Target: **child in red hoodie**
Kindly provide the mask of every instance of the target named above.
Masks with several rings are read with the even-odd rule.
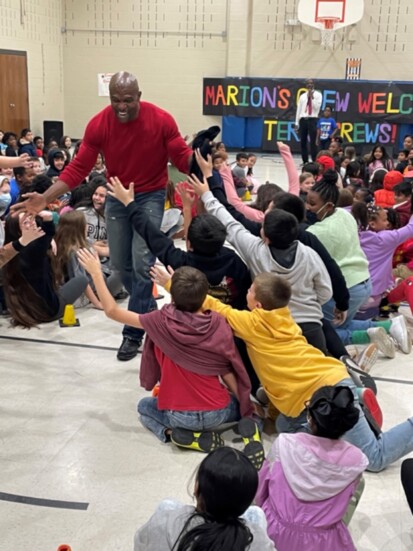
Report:
[[[395,170],[391,170],[385,175],[383,183],[383,189],[380,189],[374,192],[374,196],[375,204],[383,208],[389,208],[394,206],[395,202],[394,192],[393,188],[398,184],[400,184],[403,180],[403,176],[400,172]]]

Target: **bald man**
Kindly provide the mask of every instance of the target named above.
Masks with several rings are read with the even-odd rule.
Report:
[[[24,210],[36,214],[57,197],[78,186],[90,173],[96,161],[98,153],[103,153],[107,170],[107,178],[117,176],[125,186],[134,183],[136,203],[149,214],[153,223],[160,227],[164,209],[165,191],[168,178],[167,163],[169,158],[180,172],[188,173],[193,151],[185,143],[172,116],[165,111],[150,103],[141,101],[141,94],[136,77],[129,72],[118,72],[111,79],[109,88],[111,104],[92,118],[87,125],[78,155],[66,168],[55,183],[42,196],[36,193],[28,194],[25,202],[15,206],[14,211]],[[155,262],[143,239],[133,230],[128,217],[128,209],[112,197],[107,197],[105,212],[111,261],[115,268],[121,272],[123,282],[130,295],[128,309],[137,313],[145,313],[157,307],[152,295],[152,283],[149,276],[149,266]],[[117,354],[118,360],[125,361],[136,356],[144,334],[142,330],[126,326],[123,330],[123,340]]]

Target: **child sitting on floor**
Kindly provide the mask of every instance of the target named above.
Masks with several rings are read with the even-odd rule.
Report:
[[[344,386],[326,386],[316,391],[308,404],[307,417],[311,434],[282,434],[276,439],[259,475],[259,487],[255,502],[264,509],[268,525],[267,532],[279,551],[314,551],[327,550],[356,551],[343,518],[368,463],[366,456],[356,447],[340,439],[347,431],[356,425],[359,417],[359,411],[354,405],[354,399],[351,390]],[[352,514],[358,500],[352,504]]]
[[[310,400],[315,391],[324,386],[348,386],[353,392],[356,407],[360,408],[359,398],[370,410],[372,414],[375,409],[380,424],[381,413],[373,392],[369,389],[363,389],[360,396],[343,363],[331,357],[327,357],[318,350],[307,343],[298,326],[294,321],[288,308],[291,292],[289,283],[273,273],[264,272],[256,276],[247,296],[248,311],[238,311],[208,296],[201,307],[205,311],[213,310],[224,316],[233,330],[235,335],[245,340],[251,361],[270,401],[280,412],[276,422],[277,432],[304,432],[307,414],[304,403]],[[413,450],[413,417],[384,433],[377,436],[368,423],[361,409],[357,425],[345,433],[345,439],[362,450],[369,459],[369,470],[378,472],[390,464]],[[156,267],[151,270],[152,277],[168,291],[170,276],[167,272]],[[212,194],[207,193],[207,185],[203,184],[203,203],[212,201]]]
[[[201,463],[197,472],[194,490],[195,506],[185,505],[174,500],[164,500],[146,524],[136,532],[134,543],[134,551],[187,551],[191,550],[204,551],[274,551],[274,546],[267,536],[265,518],[261,509],[251,505],[258,485],[257,472],[242,452],[227,447],[212,451]]]
[[[232,170],[232,174],[234,183],[238,196],[242,197],[246,194],[247,190],[251,191],[253,188],[253,184],[249,183],[246,176],[248,160],[248,155],[242,152],[236,154],[236,163]]]
[[[143,314],[139,314],[119,308],[106,288],[98,260],[88,250],[84,249],[77,254],[81,263],[91,276],[106,315],[116,321],[145,330],[146,335],[140,372],[141,385],[148,391],[160,382],[158,397],[143,398],[138,404],[138,410],[142,424],[154,433],[162,442],[172,441],[175,445],[207,452],[223,445],[223,440],[215,430],[224,423],[239,421],[241,416],[251,417],[256,409],[250,399],[251,386],[246,371],[236,350],[231,330],[222,317],[213,312],[204,312],[201,308],[208,291],[207,277],[197,269],[187,266],[179,268],[174,275],[171,286],[172,304],[165,305],[162,309]],[[257,425],[250,419],[245,423],[240,423],[240,434],[245,440],[247,454],[259,469],[264,458]]]

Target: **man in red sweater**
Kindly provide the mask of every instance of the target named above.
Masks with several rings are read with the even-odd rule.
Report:
[[[65,192],[78,186],[92,170],[98,154],[103,153],[106,162],[107,178],[116,176],[124,183],[134,182],[136,203],[149,214],[151,221],[160,227],[163,214],[167,179],[167,163],[169,158],[180,172],[188,173],[192,157],[192,151],[185,143],[172,116],[165,111],[150,103],[140,101],[141,95],[136,77],[128,72],[119,72],[112,76],[109,87],[111,105],[105,108],[90,120],[86,128],[79,153],[61,174],[58,180],[44,194],[30,193],[25,201],[15,206],[14,212],[25,211],[36,213]],[[125,206],[109,196],[106,201],[106,219],[111,261],[121,273],[123,282],[130,295],[128,309],[137,313],[145,313],[156,308],[152,293],[152,285],[149,274],[149,266],[155,262],[144,241],[131,227]],[[129,360],[136,356],[144,334],[142,330],[125,325],[123,332],[123,340],[117,356],[119,360]]]

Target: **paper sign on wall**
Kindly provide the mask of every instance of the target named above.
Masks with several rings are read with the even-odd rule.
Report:
[[[346,73],[345,78],[348,80],[360,80],[361,70],[361,62],[362,62],[361,58],[347,58],[346,63]]]
[[[98,76],[98,96],[109,96],[109,84],[110,80],[114,73],[98,73],[97,78]]]

